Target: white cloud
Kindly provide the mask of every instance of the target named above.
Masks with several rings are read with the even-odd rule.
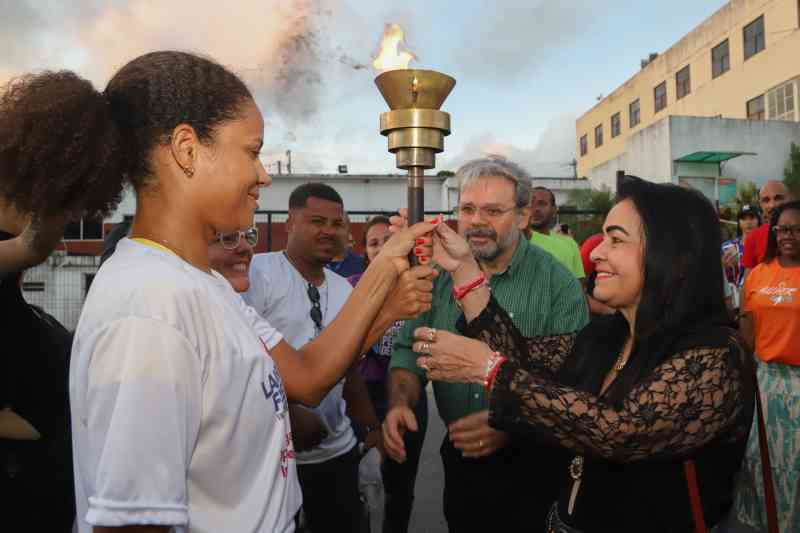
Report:
[[[523,166],[533,177],[570,177],[574,171],[569,165],[575,156],[575,115],[562,115],[553,119],[548,123],[535,146],[527,147],[499,140],[493,133],[486,133],[477,137],[466,143],[460,154],[444,159],[439,167],[454,170],[462,164],[472,159],[488,155],[501,155]]]

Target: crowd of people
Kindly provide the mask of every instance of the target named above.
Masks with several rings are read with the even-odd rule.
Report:
[[[0,94],[0,327],[7,344],[0,387],[0,471],[11,530],[106,532],[367,531],[358,470],[366,454],[381,457],[380,476],[386,494],[381,531],[407,532],[428,417],[428,383],[447,431],[439,450],[444,473],[443,512],[450,531],[700,532],[733,520],[759,530],[778,525],[780,531],[800,531],[800,421],[800,206],[782,182],[769,181],[759,190],[759,204],[740,207],[736,238],[723,242],[717,210],[702,194],[686,188],[626,176],[600,232],[579,245],[557,222],[556,196],[546,188],[531,188],[531,177],[520,165],[498,156],[475,159],[458,168],[459,196],[455,228],[439,219],[407,225],[404,210],[367,220],[357,246],[343,199],[331,185],[301,184],[289,196],[286,249],[255,254],[260,237],[252,217],[269,178],[258,156],[264,141],[264,119],[249,89],[233,72],[207,58],[167,50],[139,56],[120,68],[102,92],[72,72],[48,72],[16,78]],[[22,297],[23,271],[47,258],[74,217],[103,215],[113,209],[125,184],[136,194],[133,222],[114,231],[73,333]],[[765,443],[758,430],[762,409]]]

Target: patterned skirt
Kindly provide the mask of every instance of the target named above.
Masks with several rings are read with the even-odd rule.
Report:
[[[800,532],[800,367],[776,363],[770,364],[759,362],[757,373],[764,411],[765,423],[774,480],[779,528],[781,532]],[[754,416],[746,453],[737,485],[734,507],[737,519],[743,523],[759,530],[766,530],[767,525],[758,436],[757,416]]]

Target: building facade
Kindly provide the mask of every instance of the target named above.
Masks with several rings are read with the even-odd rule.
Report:
[[[578,159],[578,175],[589,177],[593,186],[612,185],[605,170],[626,155],[634,136],[669,117],[683,116],[760,121],[799,121],[798,101],[800,88],[800,0],[732,0],[665,52],[643,61],[641,70],[578,119],[576,125],[576,139]],[[687,147],[688,151],[717,151],[716,138],[710,144]],[[726,128],[721,126],[715,129],[723,133]],[[663,159],[666,154],[660,153],[655,156]],[[677,181],[677,175],[671,174],[672,181]],[[784,150],[788,155],[788,141]],[[639,170],[643,177],[650,176]],[[670,125],[662,123],[662,129]]]
[[[800,122],[751,120],[677,116],[672,115],[664,118],[630,135],[625,142],[625,149],[617,156],[591,169],[593,187],[606,186],[613,190],[616,183],[616,173],[621,170],[659,183],[677,183],[690,186],[704,192],[710,199],[724,204],[734,199],[737,181],[762,183],[770,179],[782,180],[792,141],[800,146]]]

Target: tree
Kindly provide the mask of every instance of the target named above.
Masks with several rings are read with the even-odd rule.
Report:
[[[452,177],[456,175],[453,171],[445,170],[440,170],[436,175],[440,177]]]
[[[614,205],[614,196],[610,189],[606,187],[600,189],[575,189],[570,191],[568,195],[568,205],[579,212],[572,214],[565,214],[569,212],[565,205],[560,216],[563,222],[571,225],[575,233],[576,241],[581,242],[591,235],[602,231],[602,225],[607,214]]]
[[[737,191],[736,202],[739,208],[743,205],[747,204],[754,205],[758,205],[758,189],[755,183],[749,181],[737,183]]]
[[[790,155],[784,171],[784,183],[795,198],[800,198],[800,146],[792,142],[790,146]]]

